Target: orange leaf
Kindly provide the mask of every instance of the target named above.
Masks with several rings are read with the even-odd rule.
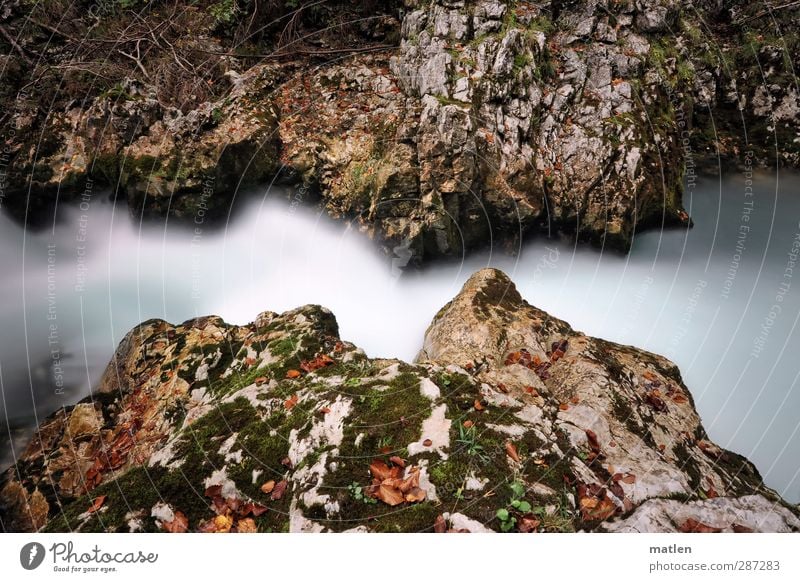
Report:
[[[369,469],[373,477],[382,481],[388,479],[392,478],[397,477],[388,466],[382,461],[378,460],[374,460],[370,465]]]
[[[233,518],[229,516],[225,515],[219,515],[214,518],[213,522],[216,529],[216,533],[228,533],[233,525]]]
[[[95,498],[91,506],[87,511],[87,513],[92,514],[98,511],[103,505],[107,497],[108,496],[102,495]]]
[[[162,529],[169,533],[184,533],[188,531],[188,524],[189,526],[188,518],[180,510],[173,513],[175,518],[171,521],[162,523]]]
[[[692,518],[688,518],[680,527],[680,531],[683,533],[718,533],[722,531],[721,528],[713,527],[698,521]]]
[[[291,397],[284,402],[284,406],[286,410],[290,410],[295,407],[298,402],[299,399],[297,394],[293,394]]]
[[[402,468],[406,467],[405,466],[405,460],[397,456],[393,456],[389,458],[389,461],[396,465],[397,465]]]
[[[331,412],[331,410],[329,407],[325,406],[320,409],[320,412],[323,414],[327,414]]]
[[[244,518],[246,519],[239,520],[236,526],[237,533],[257,533],[258,529],[255,522],[252,518]]]
[[[475,410],[480,411],[484,410],[484,406],[481,404],[480,400],[476,399],[474,402],[474,406]]]
[[[467,420],[463,422],[463,426],[468,429],[475,425],[474,424],[473,421],[469,420]]]
[[[517,450],[514,444],[510,441],[506,441],[505,446],[505,450],[508,456],[517,462],[520,462],[520,458]]]
[[[272,492],[276,485],[274,480],[270,480],[262,484],[262,485],[260,489],[264,494],[268,494]]]
[[[394,506],[403,503],[404,499],[402,492],[398,489],[387,485],[381,484],[376,495],[379,499],[390,506]]]
[[[423,501],[426,497],[426,492],[422,489],[418,487],[413,487],[409,492],[405,494],[405,501],[410,503]]]
[[[296,379],[300,377],[301,376],[301,372],[297,370],[293,369],[287,371],[286,376],[287,379]]]
[[[569,404],[565,403],[561,403],[559,406],[559,410],[564,411],[566,411],[570,409]]]

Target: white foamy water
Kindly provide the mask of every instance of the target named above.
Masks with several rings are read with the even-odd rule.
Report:
[[[437,264],[420,272],[401,273],[398,260],[383,256],[359,231],[307,208],[292,206],[281,189],[258,191],[223,229],[191,228],[162,222],[141,224],[129,217],[127,210],[95,197],[88,208],[62,207],[55,228],[29,232],[0,214],[0,298],[0,377],[3,397],[0,414],[17,427],[87,394],[126,331],[144,319],[161,318],[176,323],[199,315],[218,314],[231,323],[247,323],[263,310],[280,311],[308,303],[322,304],[335,311],[343,337],[364,348],[369,355],[414,358],[430,319],[476,269],[491,265],[507,271],[527,300],[588,334],[662,353],[678,363],[713,440],[754,460],[769,484],[793,502],[800,500],[800,431],[798,427],[800,364],[800,275],[789,257],[800,230],[800,175],[787,173],[778,184],[774,176],[759,176],[752,197],[746,197],[743,177],[706,178],[687,192],[685,203],[697,226],[691,230],[654,231],[639,235],[628,257],[543,239],[529,241],[514,258],[499,250],[474,254],[465,261]],[[3,460],[12,458],[10,447],[4,443]]]

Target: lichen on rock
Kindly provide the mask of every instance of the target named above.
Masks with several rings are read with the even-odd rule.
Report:
[[[433,319],[416,363],[367,358],[356,346],[339,338],[335,316],[320,306],[307,306],[281,314],[265,312],[249,325],[232,326],[213,316],[174,325],[158,320],[147,321],[127,334],[93,394],[76,406],[58,411],[43,422],[17,464],[0,476],[0,521],[8,531],[384,531],[711,531],[799,531],[798,512],[767,487],[751,462],[710,442],[675,365],[660,356],[586,336],[526,302],[503,273],[488,268],[473,275],[458,295]],[[100,510],[88,511],[100,496],[105,496]]]

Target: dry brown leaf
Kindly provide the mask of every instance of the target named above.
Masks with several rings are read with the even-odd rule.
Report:
[[[688,518],[680,527],[680,532],[685,533],[718,533],[723,530],[720,528],[713,527],[698,521],[692,518]]]
[[[281,499],[285,493],[288,486],[288,483],[285,479],[276,484],[272,492],[270,497],[272,501],[276,501]]]
[[[392,471],[392,469],[382,461],[378,460],[373,460],[369,467],[369,469],[373,477],[382,481],[392,478],[396,478],[398,475]]]
[[[212,498],[220,496],[222,489],[221,485],[214,485],[216,486],[211,486],[206,489],[204,493],[206,497]]]
[[[476,399],[474,402],[474,406],[475,410],[480,411],[484,410],[485,407],[484,407],[479,399]]]
[[[393,456],[389,458],[389,461],[396,465],[397,465],[402,468],[406,467],[405,466],[405,460],[401,458],[398,456]]]
[[[433,528],[435,533],[445,533],[447,530],[447,525],[443,515],[439,514],[435,519]]]
[[[187,532],[189,523],[188,519],[184,513],[180,511],[174,511],[174,520],[162,523],[162,529],[169,533],[183,533]]]
[[[237,522],[236,529],[238,533],[257,533],[258,529],[255,522],[252,518],[245,518]]]
[[[284,402],[284,406],[286,410],[290,410],[296,406],[298,402],[299,399],[297,394],[293,394],[291,397]]]
[[[296,379],[300,377],[301,376],[301,372],[297,370],[293,369],[287,371],[286,376],[287,379]]]
[[[621,481],[626,484],[631,484],[635,483],[636,479],[635,475],[630,473],[627,473],[622,477]]]
[[[418,487],[415,487],[405,494],[405,501],[410,503],[423,501],[426,497],[426,492],[422,489]]]
[[[270,494],[273,490],[274,489],[276,484],[274,480],[270,480],[261,485],[263,486],[261,486],[260,490],[265,494]]]
[[[467,420],[463,422],[463,426],[468,429],[474,426],[474,425],[473,421],[469,420]]]
[[[559,406],[559,410],[564,411],[566,411],[570,409],[569,404],[565,403],[561,403]]]
[[[522,533],[535,533],[541,525],[541,521],[530,515],[526,515],[521,518],[519,524],[519,531]]]
[[[379,499],[390,506],[395,506],[404,502],[404,498],[402,492],[398,489],[387,485],[381,484],[376,495]]]
[[[226,515],[219,515],[214,518],[213,522],[216,529],[215,528],[216,533],[228,533],[233,525],[233,517]]]
[[[425,439],[422,444],[424,445],[422,446],[429,447],[433,445],[431,444],[433,444],[431,439]]]
[[[505,446],[505,450],[508,456],[516,462],[520,462],[520,457],[516,448],[514,444],[510,441],[506,441]]]
[[[90,507],[87,511],[87,513],[92,514],[98,511],[102,507],[107,497],[108,496],[103,495],[96,497],[93,501],[92,505]]]

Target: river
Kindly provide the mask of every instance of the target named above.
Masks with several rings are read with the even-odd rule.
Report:
[[[192,227],[163,221],[139,222],[101,193],[61,207],[53,227],[28,231],[0,212],[0,330],[0,419],[5,418],[10,437],[0,442],[2,463],[13,462],[12,442],[21,447],[29,426],[60,406],[70,404],[89,393],[124,334],[135,324],[155,316],[175,323],[212,312],[237,325],[251,321],[262,310],[280,311],[308,303],[324,304],[336,313],[342,336],[364,348],[369,356],[415,357],[430,319],[474,271],[487,265],[501,268],[513,278],[525,299],[586,333],[664,354],[679,365],[710,435],[719,444],[749,457],[758,467],[767,482],[793,503],[800,501],[800,356],[800,272],[794,264],[800,239],[800,173],[758,174],[751,192],[741,174],[729,173],[723,178],[704,176],[688,188],[684,202],[695,228],[639,233],[628,256],[541,238],[528,241],[514,255],[491,249],[419,271],[402,270],[402,259],[386,257],[352,225],[333,221],[274,187],[251,193],[225,227],[211,228],[201,221]]]

